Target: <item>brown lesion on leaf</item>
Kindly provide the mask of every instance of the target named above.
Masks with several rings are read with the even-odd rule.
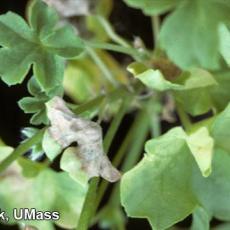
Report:
[[[51,126],[48,130],[51,137],[60,145],[64,148],[77,141],[78,146],[76,149],[76,157],[81,160],[82,167],[90,178],[96,176],[100,176],[109,181],[114,182],[120,179],[120,174],[118,170],[113,167],[108,157],[104,154],[102,136],[102,131],[101,127],[97,123],[77,116],[68,109],[63,100],[59,97],[55,97],[47,103],[47,114],[49,119],[51,123]]]
[[[159,69],[167,80],[171,81],[176,79],[182,72],[181,69],[172,62],[166,58],[160,57],[152,60],[152,65],[154,69]]]

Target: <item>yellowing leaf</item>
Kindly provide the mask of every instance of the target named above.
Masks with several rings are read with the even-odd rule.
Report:
[[[211,169],[213,153],[214,142],[213,138],[209,135],[208,129],[206,127],[202,127],[194,133],[187,137],[187,142],[192,154],[195,158],[198,165],[202,173],[205,177],[209,176],[211,173]]]

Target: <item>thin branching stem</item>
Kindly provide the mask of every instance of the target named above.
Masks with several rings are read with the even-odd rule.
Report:
[[[116,52],[126,54],[136,59],[137,60],[143,60],[151,58],[151,54],[148,51],[144,50],[140,50],[133,48],[124,47],[122,46],[109,43],[98,42],[88,41],[84,43],[86,44],[86,46],[97,49],[107,50]]]
[[[95,208],[96,197],[97,189],[99,181],[99,178],[94,178],[90,181],[89,186],[89,188],[85,199],[80,217],[77,228],[75,229],[80,230],[87,230],[93,216]],[[104,141],[104,149],[106,153],[107,153],[114,137],[125,114],[127,112],[127,108],[130,102],[131,98],[128,94],[125,99],[121,105],[120,109],[115,117],[112,122],[109,129],[106,134]]]
[[[143,111],[140,111],[132,125],[121,146],[112,162],[115,167],[118,167],[127,151],[128,146],[129,146],[131,141],[133,141],[134,142],[132,146],[128,152],[128,156],[125,161],[123,166],[122,167],[122,171],[126,171],[127,169],[130,165],[131,164],[135,163],[138,157],[137,156],[142,151],[139,151],[146,137],[146,134],[148,130],[149,124],[149,120],[147,112],[145,110],[141,110]],[[107,188],[109,183],[107,181],[103,180],[98,190],[97,200],[96,204],[95,209],[97,209],[102,199]]]
[[[187,132],[189,132],[191,130],[192,126],[191,120],[190,119],[188,115],[181,106],[177,104],[176,107],[177,113],[181,122],[182,125]]]
[[[34,145],[40,142],[42,139],[45,129],[41,129],[33,136],[22,143],[7,157],[0,163],[0,173],[1,173],[11,165],[11,163],[12,163],[25,153]]]
[[[112,73],[108,68],[107,66],[103,61],[96,51],[92,48],[90,47],[85,48],[87,49],[89,55],[98,66],[101,71],[104,75],[107,80],[115,87],[118,86],[118,83],[114,77]]]

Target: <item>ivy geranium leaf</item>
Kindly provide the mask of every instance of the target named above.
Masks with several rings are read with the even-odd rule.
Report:
[[[144,12],[145,14],[150,15],[156,15],[164,13],[174,8],[177,4],[181,2],[183,0],[151,0],[153,1],[147,0],[125,0],[125,1],[129,6],[137,8],[141,8]]]
[[[193,167],[197,167],[194,159],[186,143],[186,135],[181,128],[174,128],[166,134],[156,139],[151,140],[146,143],[145,150],[147,153],[141,161],[133,168],[124,174],[121,181],[121,202],[129,216],[134,217],[140,217],[148,219],[153,229],[161,230],[166,229],[187,216],[192,213],[197,204],[196,198],[192,189],[192,175]]]
[[[76,149],[72,147],[68,147],[64,152],[61,158],[60,164],[60,168],[64,171],[68,172],[71,178],[72,178],[83,186],[88,186],[88,182],[89,178],[86,172],[82,169],[82,165],[80,157],[78,158],[76,154]]]
[[[132,64],[128,66],[128,70],[145,85],[150,88],[154,90],[161,91],[171,90],[173,93],[178,104],[184,108],[184,110],[192,115],[199,115],[209,111],[213,105],[211,91],[218,84],[212,74],[205,70],[198,68],[192,68],[188,71],[183,72],[174,82],[167,80],[159,70],[149,69],[145,67],[140,63],[136,64]]]
[[[219,66],[220,57],[219,48],[219,44],[218,27],[220,23],[229,23],[230,19],[230,1],[202,0],[195,0],[193,1],[180,1],[175,10],[164,21],[160,34],[160,43],[163,49],[165,49],[170,59],[176,63],[180,67],[184,69],[197,66],[212,69],[217,69]]]
[[[202,127],[190,135],[186,138],[188,146],[198,165],[201,171],[203,176],[206,177],[210,175],[211,174],[212,166],[213,151],[214,145],[214,139],[210,136],[207,128],[206,127]]]
[[[0,16],[0,44],[3,48],[0,49],[0,75],[3,81],[10,85],[14,85],[23,81],[32,64],[33,66],[33,71],[36,78],[43,91],[49,91],[55,87],[59,86],[62,82],[64,71],[64,57],[69,58],[75,57],[81,53],[84,44],[81,41],[76,35],[72,27],[66,26],[59,28],[55,28],[58,22],[58,18],[55,11],[47,6],[45,3],[40,0],[34,0],[30,3],[29,10],[29,25],[19,16],[11,12]]]
[[[214,121],[211,128],[211,134],[215,140],[215,145],[223,149],[228,152],[230,152],[230,144],[229,140],[230,132],[229,126],[230,128],[230,104],[228,104],[228,105],[223,112],[220,113]]]
[[[222,24],[219,27],[220,44],[220,51],[225,60],[228,65],[230,65],[230,32],[226,25]]]
[[[123,175],[121,182],[121,202],[129,216],[134,217],[147,218],[153,229],[166,229],[191,214],[198,205],[196,195],[193,190],[193,175],[194,171],[201,177],[205,177],[209,176],[211,172],[212,156],[214,142],[205,127],[201,127],[200,129],[188,136],[181,128],[175,128],[158,138],[146,142],[145,148],[146,154],[142,160],[133,168]],[[143,197],[148,197],[148,199],[143,199]]]
[[[87,188],[82,186],[70,178],[68,174],[66,173],[55,172],[41,164],[41,163],[29,161],[24,159],[20,159],[11,165],[1,174],[0,199],[0,207],[5,210],[10,220],[9,224],[16,224],[21,225],[25,224],[25,220],[15,220],[12,216],[12,210],[15,208],[34,208],[38,211],[56,211],[60,213],[60,219],[56,221],[42,221],[36,220],[27,221],[26,224],[37,227],[39,229],[51,230],[55,229],[53,225],[54,223],[65,229],[72,229],[76,228],[87,190]],[[1,157],[0,161],[9,155],[10,151],[4,147],[0,148]],[[31,170],[33,170],[33,176],[31,171]],[[17,196],[15,192],[15,191],[17,191]]]
[[[213,103],[217,111],[221,111],[225,109],[225,108],[228,104],[230,100],[230,96],[229,92],[230,86],[230,80],[229,82],[230,76],[230,70],[228,69],[224,70],[222,70],[214,73],[214,75],[215,79],[218,84],[211,90],[211,95]]]
[[[230,221],[230,201],[229,197],[230,191],[230,183],[228,183],[230,179],[230,170],[229,166],[230,162],[230,157],[229,153],[219,148],[217,148],[214,153],[213,163],[212,170],[212,174],[208,177],[202,177],[196,170],[194,173],[194,178],[193,187],[200,205],[205,209],[207,213],[210,217],[214,217],[220,220],[226,221]]]
[[[63,90],[62,85],[55,87],[50,91],[48,96],[42,89],[38,83],[35,77],[32,77],[28,82],[27,86],[28,90],[33,97],[25,97],[21,99],[18,103],[21,109],[26,113],[30,113],[35,114],[30,118],[30,123],[36,125],[43,124],[41,123],[48,125],[49,121],[46,114],[46,108],[45,103],[50,100],[53,96],[57,95],[62,96],[63,94]]]

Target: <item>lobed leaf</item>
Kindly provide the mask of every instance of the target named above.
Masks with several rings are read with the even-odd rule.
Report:
[[[214,121],[211,128],[211,134],[215,140],[215,145],[220,148],[226,150],[224,151],[230,152],[230,144],[229,140],[230,132],[229,128],[230,124],[230,104],[228,104],[228,105],[222,113],[220,113]]]
[[[121,182],[121,202],[129,216],[147,218],[149,221],[153,229],[166,229],[187,216],[193,212],[197,204],[197,200],[191,187],[192,175],[192,171],[195,162],[186,143],[185,138],[186,136],[182,129],[176,128],[170,131],[166,134],[159,138],[148,141],[145,148],[147,153],[141,161],[132,169],[123,175]]]
[[[23,159],[19,159],[19,161],[15,162],[1,175],[0,198],[1,198],[0,203],[1,208],[4,209],[10,218],[9,224],[16,224],[22,225],[25,220],[17,221],[12,217],[12,212],[13,208],[34,208],[41,211],[58,211],[60,214],[60,219],[54,223],[66,229],[72,229],[76,227],[83,203],[86,195],[87,189],[74,181],[69,177],[67,173],[58,173],[44,167],[34,162]],[[32,220],[26,222],[26,224],[37,227],[39,229],[44,229],[51,230],[55,229],[52,221],[38,221]],[[1,156],[5,155],[1,160],[7,156],[10,152],[4,150],[2,146],[0,149]],[[16,192],[18,196],[14,196]]]
[[[205,178],[200,175],[197,171],[194,172],[193,185],[193,191],[195,192],[201,206],[206,210],[207,214],[211,217],[215,217],[220,220],[229,221],[230,219],[230,202],[229,198],[230,188],[230,184],[226,182],[230,181],[230,171],[229,167],[230,161],[230,157],[229,153],[219,148],[215,148],[213,163],[212,167],[213,167],[212,173],[209,177]]]
[[[64,71],[64,59],[61,57],[73,57],[78,55],[82,52],[83,44],[70,27],[64,27],[57,29],[55,27],[58,22],[58,18],[55,12],[40,0],[33,0],[29,8],[29,25],[19,16],[11,12],[0,16],[0,45],[4,47],[0,49],[0,75],[3,81],[10,85],[14,85],[23,81],[32,64],[34,73],[34,74],[43,91],[47,91],[48,92],[54,88],[61,85],[62,83]]]
[[[144,12],[145,14],[150,15],[156,15],[165,13],[170,10],[177,6],[182,0],[141,0],[143,1],[137,0],[125,0],[125,1],[129,6],[137,8],[141,8]]]
[[[143,65],[138,63],[134,65],[132,63],[128,68],[129,71],[144,84],[148,87],[154,90],[161,91],[171,90],[173,93],[178,104],[184,108],[184,110],[192,115],[199,115],[209,111],[213,106],[212,96],[211,93],[213,88],[217,86],[217,83],[215,79],[208,71],[201,69],[197,68],[193,68],[188,71],[184,72],[174,81],[170,81],[165,79],[163,75],[159,70],[147,69]]]
[[[42,89],[38,83],[35,77],[32,77],[28,82],[27,86],[28,90],[34,97],[25,97],[21,99],[18,103],[20,108],[26,113],[32,113],[33,115],[30,120],[30,123],[35,125],[44,124],[48,124],[49,122],[46,114],[46,110],[45,103],[50,100],[50,98],[56,95],[60,95],[60,97],[63,93],[63,90],[62,85],[55,87],[50,91],[48,96]]]
[[[218,69],[220,66],[219,39],[218,32],[218,27],[220,23],[228,23],[229,25],[230,19],[229,13],[230,7],[230,3],[227,1],[221,1],[211,0],[207,2],[206,0],[196,0],[192,1],[181,1],[178,5],[174,12],[167,17],[164,22],[160,34],[160,43],[162,47],[167,53],[171,60],[175,62],[180,67],[183,69],[194,67],[202,67],[210,69]]]
[[[230,65],[230,32],[226,25],[222,24],[219,27],[220,44],[220,52],[223,57],[228,65]]]

